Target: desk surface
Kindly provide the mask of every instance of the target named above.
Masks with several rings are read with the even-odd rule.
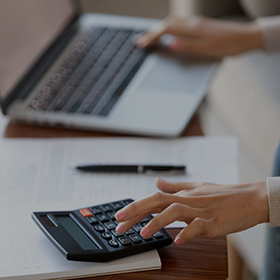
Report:
[[[159,249],[159,253],[162,261],[162,268],[159,270],[130,273],[106,276],[102,276],[91,278],[84,278],[85,280],[96,279],[108,280],[119,279],[160,279],[164,280],[170,279],[215,280],[225,280],[228,276],[227,242],[225,237],[214,239],[206,239],[197,237],[185,244],[180,246],[173,244],[167,247]],[[122,135],[84,131],[60,129],[59,128],[39,127],[24,125],[9,123],[6,128],[5,133],[5,137],[34,137],[38,138],[43,137],[101,137],[124,136]],[[198,117],[195,117],[186,130],[183,135],[186,136],[199,136],[203,135],[202,131],[200,127]],[[180,229],[168,229],[169,233],[173,239]]]

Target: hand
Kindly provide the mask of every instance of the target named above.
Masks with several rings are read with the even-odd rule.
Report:
[[[183,54],[189,54],[200,55],[210,57],[221,57],[231,55],[235,55],[254,49],[264,49],[264,44],[261,32],[256,22],[250,23],[241,23],[218,20],[196,16],[187,18],[169,17],[144,34],[140,37],[136,39],[137,46],[141,48],[149,48],[158,42],[162,35],[167,34],[173,35],[174,38],[168,47],[170,51]]]
[[[207,238],[213,238],[244,230],[264,222],[269,222],[268,198],[265,181],[261,182],[244,184],[230,185],[221,185],[206,183],[169,183],[157,177],[156,182],[157,187],[162,191],[130,204],[117,212],[116,217],[117,221],[120,222],[116,229],[119,233],[124,233],[132,227],[150,214],[159,213],[141,230],[141,234],[144,238],[148,238],[161,229],[171,223],[177,220],[186,222],[188,225],[179,233],[175,239],[175,244],[183,244],[198,235]]]

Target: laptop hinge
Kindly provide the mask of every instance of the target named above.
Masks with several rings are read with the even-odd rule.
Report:
[[[27,74],[23,78],[6,98],[6,99],[1,101],[1,109],[4,115],[7,115],[7,110],[12,101],[16,99],[24,99],[30,92],[42,76],[52,64],[76,33],[78,24],[77,23],[77,16],[72,22],[60,35],[39,60],[35,64]]]

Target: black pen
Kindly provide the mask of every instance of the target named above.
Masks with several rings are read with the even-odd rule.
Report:
[[[76,169],[81,171],[90,172],[115,173],[136,173],[157,172],[185,172],[186,170],[186,166],[182,165],[85,165],[83,166],[77,166]]]

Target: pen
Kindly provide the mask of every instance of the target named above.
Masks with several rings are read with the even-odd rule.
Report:
[[[109,172],[115,173],[113,172],[120,173],[136,173],[157,172],[169,172],[173,171],[178,172],[185,172],[186,170],[186,166],[180,165],[86,165],[82,166],[77,166],[76,169],[81,171],[92,172],[98,172],[111,173]]]

